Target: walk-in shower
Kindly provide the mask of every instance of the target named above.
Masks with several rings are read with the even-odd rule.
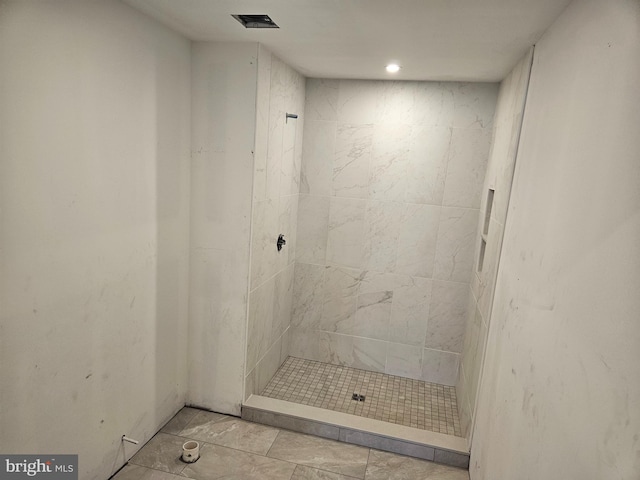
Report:
[[[456,395],[475,261],[475,250],[483,186],[490,147],[498,85],[444,82],[406,82],[306,79],[304,108],[291,104],[273,108],[285,95],[274,95],[273,88],[285,84],[275,78],[272,65],[267,152],[300,150],[300,158],[282,156],[279,172],[295,171],[299,179],[292,189],[254,204],[254,227],[261,231],[270,206],[296,205],[279,213],[279,225],[286,224],[287,248],[278,253],[272,232],[254,244],[254,260],[272,256],[272,269],[252,268],[245,399],[251,394],[440,434],[462,437],[465,433],[459,421]],[[299,111],[300,117],[291,123],[285,111]],[[302,138],[292,128],[304,128]],[[283,76],[292,84],[296,75]],[[291,209],[298,213],[292,223]]]

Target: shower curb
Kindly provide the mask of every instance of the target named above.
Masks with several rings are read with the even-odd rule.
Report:
[[[256,395],[252,395],[243,403],[241,417],[245,420],[348,443],[400,454],[466,469],[469,467],[469,452],[465,438],[452,436],[356,416]]]

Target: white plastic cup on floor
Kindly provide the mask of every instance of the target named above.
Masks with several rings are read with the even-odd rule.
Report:
[[[182,460],[187,463],[192,463],[198,460],[199,456],[199,443],[195,441],[188,441],[183,444]]]

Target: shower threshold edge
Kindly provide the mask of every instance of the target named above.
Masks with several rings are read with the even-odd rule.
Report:
[[[252,394],[242,405],[242,419],[340,441],[414,457],[463,468],[469,468],[469,452],[465,438],[389,423],[377,420],[290,402]]]

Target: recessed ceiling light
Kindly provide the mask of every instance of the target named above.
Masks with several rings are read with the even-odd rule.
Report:
[[[386,67],[386,71],[389,73],[397,73],[400,69],[401,67],[397,64],[388,64]]]
[[[279,28],[277,24],[266,14],[251,15],[241,14],[236,14],[231,16],[247,28]]]

